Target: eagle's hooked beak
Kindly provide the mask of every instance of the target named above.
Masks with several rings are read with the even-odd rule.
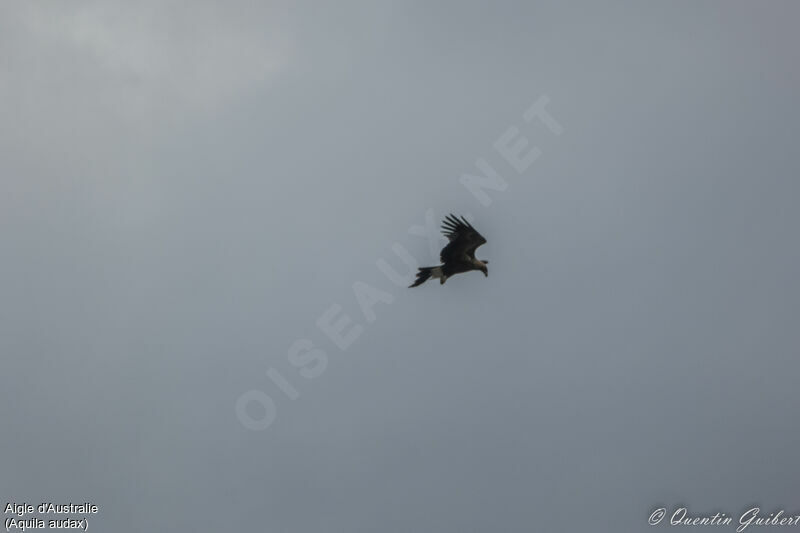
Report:
[[[484,266],[482,269],[483,274],[484,272],[485,277],[488,277],[488,267]]]

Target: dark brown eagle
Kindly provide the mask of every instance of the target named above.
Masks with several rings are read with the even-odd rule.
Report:
[[[477,232],[467,220],[462,217],[460,219],[451,214],[444,219],[442,226],[442,233],[449,239],[449,243],[443,248],[440,254],[441,266],[419,268],[415,282],[409,287],[415,287],[420,285],[431,278],[440,280],[440,284],[444,284],[448,278],[456,274],[476,270],[480,270],[488,277],[487,261],[482,261],[475,258],[475,251],[478,247],[487,242],[485,238]]]

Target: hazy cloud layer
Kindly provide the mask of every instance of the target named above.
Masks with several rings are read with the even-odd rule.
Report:
[[[646,518],[658,506],[737,515],[752,506],[800,512],[799,432],[796,427],[800,300],[798,229],[800,80],[796,64],[798,7],[793,3],[500,2],[397,3],[7,2],[0,5],[0,325],[0,448],[3,501],[95,502],[101,508],[91,527],[114,531],[425,532],[506,531],[651,531]],[[423,265],[432,261],[429,243],[408,228],[424,225],[428,210],[437,221],[448,212],[469,214],[488,241],[478,255],[490,260],[488,279],[475,272],[412,290],[398,287],[379,270],[378,259],[402,272],[396,242]],[[247,431],[235,414],[237,397],[258,389],[275,403],[275,420],[266,431]],[[484,205],[459,182],[482,157],[508,185]],[[542,154],[520,174],[492,145],[512,127]],[[344,352],[316,323],[334,304],[364,330]],[[328,365],[309,380],[290,362],[290,347],[302,338],[326,353]],[[562,134],[522,115],[543,94]],[[352,289],[356,281],[375,288],[379,300],[365,316]],[[271,368],[285,379],[289,396],[267,374]]]

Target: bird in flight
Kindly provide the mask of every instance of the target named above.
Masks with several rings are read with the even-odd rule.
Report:
[[[476,270],[480,270],[488,277],[487,261],[482,261],[475,258],[475,250],[487,241],[467,220],[462,217],[460,219],[451,214],[444,219],[442,226],[442,233],[448,238],[449,242],[440,252],[441,265],[434,267],[420,267],[415,282],[408,287],[415,287],[420,285],[431,278],[440,280],[440,284],[444,284],[447,279],[456,274]]]

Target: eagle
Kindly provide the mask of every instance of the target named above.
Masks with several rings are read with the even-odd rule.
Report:
[[[420,285],[431,278],[440,280],[440,284],[444,284],[447,279],[456,274],[479,269],[488,278],[488,270],[487,265],[489,261],[483,261],[475,258],[475,250],[487,241],[462,215],[460,219],[451,214],[444,218],[442,225],[442,233],[448,238],[449,242],[440,252],[441,265],[434,267],[420,267],[416,277],[416,281],[408,287],[415,287]]]

